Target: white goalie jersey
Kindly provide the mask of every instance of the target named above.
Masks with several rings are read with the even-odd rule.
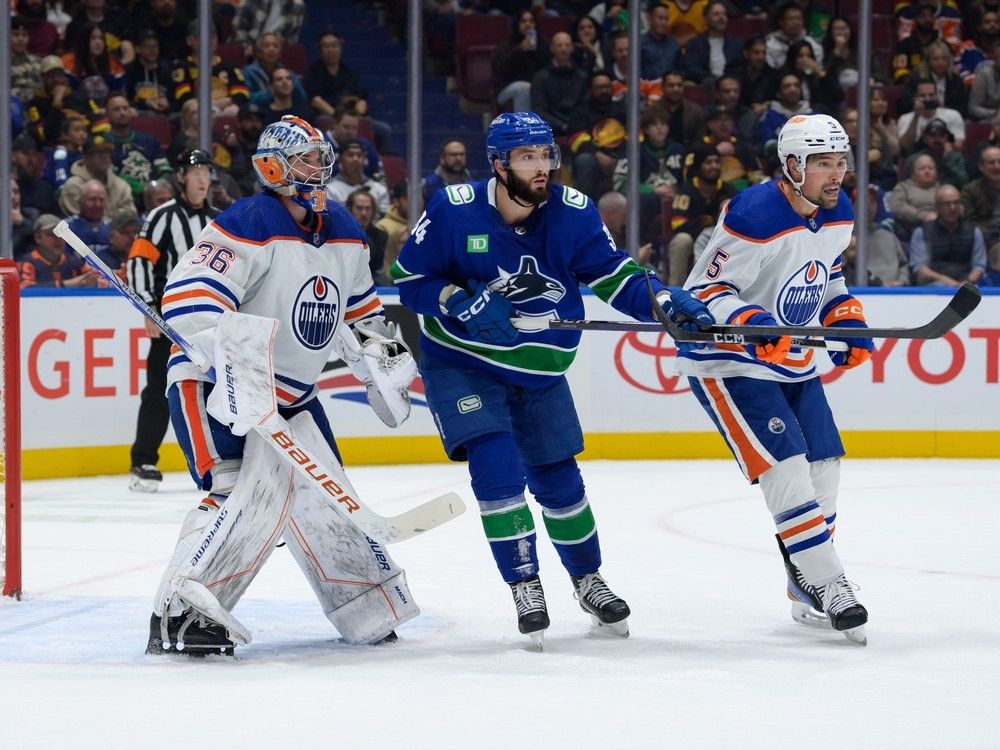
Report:
[[[835,209],[820,209],[808,219],[795,212],[777,180],[743,190],[731,201],[718,222],[707,247],[695,265],[684,286],[706,304],[719,324],[742,325],[747,317],[761,307],[771,313],[780,326],[816,326],[826,302],[848,292],[842,270],[841,253],[849,244],[854,224],[853,207],[843,191]],[[788,382],[804,380],[816,376],[812,349],[793,348],[780,364],[765,363],[751,357],[741,345],[720,345],[678,354],[676,372],[701,377],[748,377]]]
[[[314,395],[317,381],[337,341],[337,327],[384,315],[369,269],[369,253],[364,234],[343,207],[331,203],[329,216],[322,216],[314,232],[298,224],[276,198],[263,194],[238,201],[208,224],[191,248],[178,262],[168,278],[162,302],[163,316],[185,339],[214,328],[222,312],[232,310],[279,320],[274,343],[274,370],[278,405],[285,406],[302,404]],[[169,361],[168,382],[210,379],[175,345]]]

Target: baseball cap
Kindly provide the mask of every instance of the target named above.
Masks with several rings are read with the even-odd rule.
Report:
[[[114,146],[104,135],[97,134],[88,136],[83,150],[84,154],[100,151],[106,151],[110,152],[114,150]]]
[[[240,104],[238,112],[238,118],[241,118],[249,116],[261,116],[262,112],[260,106],[252,102]]]
[[[941,118],[932,118],[924,128],[923,135],[931,134],[946,133],[949,137],[950,142],[955,140],[954,136],[948,128],[947,124]]]
[[[158,39],[156,32],[151,28],[147,27],[139,30],[134,37],[134,44],[138,45],[149,39]]]
[[[11,151],[35,151],[38,149],[38,145],[34,138],[27,132],[22,132],[12,140]]]
[[[55,55],[49,55],[42,58],[40,65],[40,72],[43,75],[54,70],[65,70],[61,58]]]
[[[10,23],[11,30],[22,30],[26,31],[30,30],[30,23],[29,19],[23,16],[12,16]]]
[[[114,230],[120,230],[130,223],[139,223],[139,219],[136,213],[126,210],[115,212],[115,214],[110,218],[110,228]]]
[[[35,223],[35,230],[48,231],[53,231],[60,221],[58,217],[49,213],[41,214]]]

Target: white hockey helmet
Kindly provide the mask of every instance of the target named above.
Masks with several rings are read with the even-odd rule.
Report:
[[[267,126],[260,136],[252,161],[257,178],[262,187],[278,194],[290,196],[296,203],[317,212],[326,212],[326,184],[331,180],[335,156],[331,145],[317,129],[303,119],[287,114],[280,120]],[[301,158],[305,153],[319,152],[318,164],[307,163]]]
[[[785,123],[778,135],[777,150],[783,174],[795,188],[798,193],[805,179],[805,170],[808,156],[816,154],[835,153],[847,154],[848,171],[853,171],[854,167],[853,157],[848,136],[842,125],[833,117],[822,114],[793,116]],[[801,178],[795,181],[788,172],[788,157],[795,157]]]

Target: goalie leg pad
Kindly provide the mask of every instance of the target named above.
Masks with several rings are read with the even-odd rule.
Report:
[[[284,536],[287,546],[309,582],[326,615],[345,639],[351,643],[371,643],[382,639],[400,624],[419,615],[419,610],[407,586],[403,571],[388,554],[384,545],[368,537],[330,506],[328,497],[303,480],[297,480],[290,521]],[[297,440],[326,465],[339,462],[310,414],[303,411],[288,420]]]

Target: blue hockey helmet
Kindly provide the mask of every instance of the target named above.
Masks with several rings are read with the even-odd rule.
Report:
[[[287,196],[300,205],[319,213],[327,211],[325,186],[331,179],[335,156],[330,143],[324,137],[322,133],[306,121],[295,116],[287,115],[280,120],[267,126],[261,134],[252,161],[258,182],[266,189],[278,194]],[[317,151],[317,155],[310,163],[303,155]]]
[[[509,167],[509,152],[516,148],[528,146],[543,146],[549,148],[550,169],[555,170],[560,167],[560,151],[555,142],[551,127],[541,116],[532,112],[501,113],[490,124],[487,133],[486,141],[488,162],[492,171],[494,160],[498,159],[505,168]]]

